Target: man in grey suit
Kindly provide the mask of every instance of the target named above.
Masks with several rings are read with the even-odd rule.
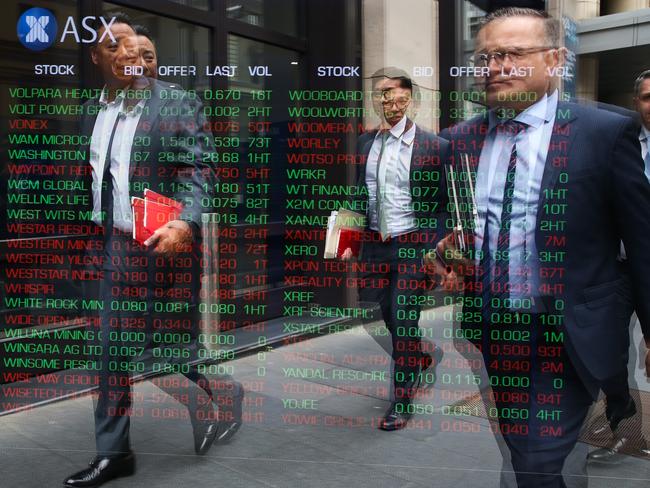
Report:
[[[92,204],[92,220],[100,232],[89,261],[95,268],[101,308],[94,322],[99,354],[94,360],[99,392],[95,408],[95,431],[97,456],[87,468],[63,481],[66,487],[96,487],[116,477],[133,475],[136,460],[130,448],[129,435],[132,396],[130,375],[148,368],[183,374],[186,378],[180,384],[186,391],[174,397],[187,408],[193,431],[195,453],[205,454],[218,436],[223,423],[218,421],[209,382],[191,362],[198,358],[197,323],[194,316],[198,294],[198,246],[201,236],[201,213],[210,211],[202,202],[209,202],[213,169],[203,160],[212,147],[204,130],[201,104],[178,87],[149,78],[133,76],[143,64],[136,35],[127,16],[116,15],[111,27],[112,36],[104,36],[91,50],[92,61],[101,73],[104,85],[100,98],[89,100],[83,107],[82,132],[90,137],[86,171],[79,171],[80,186],[88,191],[84,201]],[[163,225],[141,245],[133,239],[131,196],[141,196],[146,187],[184,204],[180,217]]]

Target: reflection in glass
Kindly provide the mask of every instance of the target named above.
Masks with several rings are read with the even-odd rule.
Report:
[[[159,79],[180,85],[183,89],[196,89],[201,90],[209,88],[210,81],[205,72],[205,68],[209,63],[210,50],[209,37],[209,29],[150,13],[124,7],[109,3],[105,3],[105,10],[109,13],[113,11],[121,11],[130,16],[134,24],[144,25],[151,33],[155,42],[158,55]],[[177,66],[194,66],[196,74],[191,76],[183,76],[175,75],[181,70],[165,70],[166,67],[175,67]]]
[[[279,290],[284,276],[282,253],[283,224],[286,211],[284,190],[288,129],[287,94],[300,88],[300,66],[291,62],[300,59],[297,52],[237,36],[230,35],[227,42],[228,65],[238,66],[235,75],[228,78],[228,93],[239,98],[237,105],[242,108],[228,118],[239,131],[232,134],[239,142],[238,164],[232,166],[239,170],[238,184],[242,190],[238,196],[239,204],[236,209],[237,217],[236,274],[235,297],[240,297],[259,289],[268,290],[268,306],[266,310],[268,319],[280,315],[281,300],[275,300],[271,294]],[[244,238],[247,229],[254,230],[263,219],[269,222],[269,233],[257,242]],[[247,188],[262,192],[259,196],[269,199],[267,205],[252,206],[253,195],[245,192]],[[252,242],[266,250],[264,257],[246,251]],[[262,319],[251,314],[238,316],[242,321]],[[252,282],[249,277],[265,275],[265,283]],[[268,259],[268,263],[263,270],[258,267],[260,258]],[[270,173],[266,175],[258,169],[270,168]],[[268,188],[259,186],[273,182]],[[237,307],[240,314],[245,307]]]
[[[211,0],[170,0],[171,2],[203,10],[210,10],[213,8]]]
[[[275,0],[271,2],[260,0],[228,0],[226,9],[228,17],[234,19],[253,25],[270,29],[290,35],[297,35],[297,4],[297,0]]]

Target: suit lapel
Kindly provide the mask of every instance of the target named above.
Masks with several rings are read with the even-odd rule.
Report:
[[[88,143],[86,146],[87,156],[85,163],[85,167],[86,171],[79,172],[74,178],[78,181],[84,182],[86,189],[86,193],[89,202],[93,202],[92,185],[92,173],[90,161],[90,154],[91,140],[95,124],[100,107],[99,106],[99,99],[92,99],[84,104],[84,113],[81,119],[81,124],[80,131],[82,135],[87,136]]]
[[[95,123],[99,109],[99,99],[93,99],[89,100],[85,107],[84,115],[82,119],[81,133],[86,136],[90,138],[92,135]],[[88,115],[92,113],[95,115]]]
[[[476,174],[478,171],[479,161],[485,139],[487,135],[489,126],[487,115],[478,121],[475,125],[469,127],[470,131],[470,136],[466,138],[460,136],[452,137],[456,146],[454,149],[454,166],[459,165],[461,161],[459,159],[461,154],[467,154],[469,158],[470,167]],[[465,142],[466,146],[460,146],[461,141]]]
[[[368,133],[368,137],[361,147],[361,155],[364,156],[362,164],[357,165],[358,169],[357,182],[366,186],[366,171],[369,155],[371,149],[377,133],[378,131],[374,130]]]
[[[145,153],[149,154],[146,164],[154,165],[155,163],[151,158],[158,153],[154,149],[160,142],[152,139],[148,145],[145,146],[135,143],[142,140],[142,136],[149,135],[153,133],[158,135],[158,131],[153,129],[155,126],[154,124],[160,113],[160,108],[163,104],[160,94],[160,87],[156,81],[152,79],[151,94],[151,98],[144,103],[144,110],[139,120],[135,133],[134,142],[131,149],[129,172],[130,180],[133,176],[136,168],[143,164],[142,157],[134,157],[136,152]]]
[[[414,178],[415,164],[413,164],[413,161],[424,161],[423,157],[423,148],[422,133],[419,127],[420,126],[416,126],[416,130],[413,142],[413,147],[409,169],[409,179],[411,191],[414,186]],[[424,169],[421,166],[420,170]]]
[[[559,103],[553,128],[547,155],[540,191],[538,203],[538,208],[542,208],[547,199],[545,189],[555,189],[559,175],[563,171],[567,171],[569,162],[569,151],[576,132],[576,127],[573,123],[576,119],[575,111],[570,111],[570,105]]]

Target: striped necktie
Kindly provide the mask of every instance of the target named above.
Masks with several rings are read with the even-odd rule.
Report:
[[[381,136],[381,146],[377,162],[376,181],[376,187],[377,223],[382,240],[386,240],[388,236],[388,216],[387,214],[385,194],[386,188],[386,174],[388,167],[384,173],[383,181],[380,175],[381,165],[387,140],[389,136],[389,130],[383,130]]]
[[[490,288],[490,297],[499,299],[497,308],[502,308],[503,300],[509,297],[509,286],[510,280],[509,271],[510,260],[509,260],[511,220],[516,175],[517,157],[516,136],[526,128],[525,124],[511,120],[502,125],[513,140],[513,144],[508,164],[501,211],[501,215],[499,232]],[[484,258],[490,259],[488,251]],[[487,218],[485,235],[488,236],[487,227]],[[489,249],[489,245],[483,249]],[[491,268],[483,268],[488,270]]]

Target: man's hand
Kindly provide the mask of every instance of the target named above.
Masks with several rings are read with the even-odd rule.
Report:
[[[343,261],[350,261],[354,256],[351,248],[346,248],[344,252],[342,254],[340,258]]]
[[[192,243],[192,234],[190,226],[186,221],[179,220],[170,221],[170,222],[156,230],[152,236],[144,242],[145,246],[149,247],[153,246],[153,252],[170,258],[181,252],[188,251]]]
[[[445,291],[450,292],[461,290],[463,283],[463,277],[454,272],[450,266],[447,266],[441,261],[436,253],[432,251],[426,254],[423,259],[425,271],[431,280],[437,286],[442,287]]]
[[[432,282],[434,282],[436,286],[441,285],[449,271],[446,267],[440,260],[437,255],[435,251],[429,251],[423,258],[423,262],[426,274],[428,275]]]
[[[458,249],[456,243],[457,237],[456,232],[449,234],[437,244],[436,250],[438,255],[442,257],[448,268],[447,273],[453,272],[455,275],[464,276],[473,274],[474,263],[463,256],[462,252]]]

